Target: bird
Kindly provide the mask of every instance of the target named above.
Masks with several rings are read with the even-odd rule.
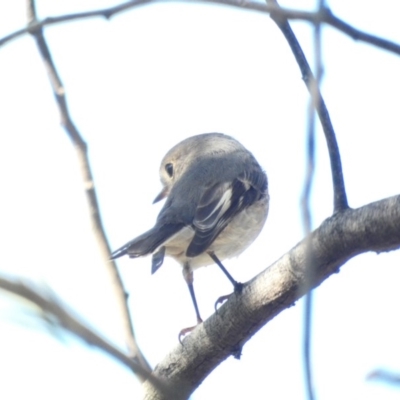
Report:
[[[186,138],[169,150],[162,160],[159,171],[162,188],[153,203],[166,199],[153,228],[135,238],[113,252],[110,258],[115,259],[125,255],[134,258],[152,255],[152,274],[162,266],[165,257],[170,257],[176,260],[182,267],[183,276],[187,284],[196,314],[197,324],[181,331],[179,335],[179,340],[203,321],[200,315],[193,284],[193,270],[216,263],[232,283],[236,292],[241,292],[242,284],[235,281],[223,265],[222,260],[238,256],[254,241],[261,231],[267,218],[269,206],[268,179],[266,174],[250,151],[232,137],[221,133],[205,133]]]

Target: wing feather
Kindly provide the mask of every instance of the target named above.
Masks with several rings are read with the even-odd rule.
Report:
[[[205,251],[236,215],[262,198],[267,195],[267,181],[266,174],[262,171],[257,169],[240,175],[239,177],[230,182],[225,182],[214,185],[207,189],[201,198],[198,206],[196,210],[193,226],[195,234],[185,254],[189,257],[194,257]]]

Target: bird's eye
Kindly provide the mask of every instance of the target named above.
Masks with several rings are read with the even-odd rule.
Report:
[[[174,176],[173,175],[174,170],[173,168],[173,164],[171,163],[169,163],[165,165],[165,169],[167,173],[169,176],[170,177]]]

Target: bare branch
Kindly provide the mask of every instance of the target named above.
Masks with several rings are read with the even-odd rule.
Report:
[[[302,217],[305,237],[309,237],[313,226],[312,219],[311,204],[311,195],[312,185],[315,175],[315,139],[316,111],[320,106],[321,99],[319,89],[322,77],[322,58],[321,49],[322,45],[321,30],[321,23],[315,23],[314,30],[314,57],[315,63],[316,79],[311,82],[310,92],[313,94],[310,97],[308,108],[308,121],[306,178],[305,180],[302,201]],[[305,374],[305,387],[308,400],[315,400],[315,393],[313,379],[312,359],[311,355],[312,337],[312,330],[313,291],[311,290],[305,295],[304,308],[303,339],[303,358]],[[314,279],[316,265],[314,261],[314,256],[310,241],[308,241],[307,255],[305,260],[308,272],[304,283],[306,287],[311,287]],[[319,12],[324,8],[324,0],[319,0]]]
[[[309,290],[317,286],[331,275],[338,272],[340,267],[350,259],[359,254],[370,251],[380,252],[394,250],[400,248],[400,195],[375,202],[354,210],[350,209],[335,214],[326,220],[307,238],[302,241],[280,259],[246,284],[241,295],[232,294],[228,301],[213,315],[197,328],[183,341],[183,345],[177,345],[157,366],[153,374],[177,390],[173,398],[161,393],[148,382],[144,382],[145,400],[185,400],[217,366],[245,343],[263,326],[281,312],[292,305]],[[309,241],[312,247],[315,265],[315,279],[310,288],[305,287],[307,273],[306,256]]]
[[[44,295],[43,290],[35,289],[24,283],[0,277],[0,288],[19,296],[30,301],[36,305],[46,314],[50,315],[52,320],[56,320],[57,323],[67,331],[81,339],[88,344],[98,348],[114,358],[118,361],[126,366],[136,374],[142,377],[143,380],[149,378],[150,373],[144,368],[106,340],[89,328],[62,305],[61,301],[55,298],[54,294]]]
[[[395,373],[387,370],[382,369],[378,369],[370,372],[367,377],[368,380],[379,380],[388,384],[396,385],[397,387],[400,386],[400,375],[399,373]]]
[[[340,154],[333,126],[330,119],[329,113],[326,106],[304,53],[296,37],[287,20],[278,13],[272,12],[271,17],[281,30],[287,41],[294,55],[302,74],[303,79],[309,92],[320,120],[324,132],[329,154],[330,160],[334,194],[334,212],[346,209],[348,205],[343,176]],[[267,0],[267,4],[278,6],[277,0]]]
[[[395,54],[400,55],[400,45],[396,43],[368,33],[357,29],[352,26],[346,22],[334,15],[330,10],[326,9],[325,14],[324,22],[351,37],[355,40],[363,41],[376,47],[386,50]]]
[[[332,13],[330,9],[325,8],[318,12],[310,12],[301,10],[277,7],[271,4],[266,5],[255,1],[231,0],[181,0],[187,2],[201,2],[219,5],[224,5],[247,10],[270,14],[272,12],[284,19],[303,20],[313,23],[325,23],[350,36],[355,40],[363,41],[377,47],[399,55],[400,55],[400,45],[396,43],[362,31],[355,28]],[[131,0],[112,7],[80,13],[75,13],[54,17],[48,17],[41,21],[35,21],[27,27],[18,30],[7,35],[0,39],[0,46],[24,34],[37,32],[43,27],[69,21],[96,17],[109,18],[119,13],[132,8],[150,3],[165,2],[165,0]]]
[[[126,296],[122,281],[115,263],[109,260],[110,249],[103,225],[99,209],[96,191],[88,158],[88,147],[81,134],[70,117],[63,85],[54,63],[49,49],[46,42],[41,28],[35,29],[32,34],[35,38],[38,49],[46,68],[53,91],[54,96],[60,112],[61,123],[74,146],[80,167],[84,187],[88,204],[93,231],[101,252],[104,266],[109,274],[111,279],[110,280],[118,306],[121,321],[124,327],[125,337],[126,342],[133,359],[137,360],[142,366],[150,371],[151,369],[137,345],[135,339],[133,327],[126,300]],[[36,25],[36,14],[33,0],[27,0],[28,20],[29,27]]]

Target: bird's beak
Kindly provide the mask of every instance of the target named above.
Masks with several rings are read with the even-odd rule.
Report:
[[[158,202],[168,196],[169,192],[169,190],[167,186],[166,185],[156,197],[153,202],[153,204]]]

